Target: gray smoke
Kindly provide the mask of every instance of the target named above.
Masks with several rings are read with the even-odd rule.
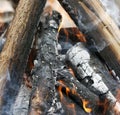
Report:
[[[117,0],[100,0],[103,5],[104,6],[106,11],[113,19],[118,26],[120,26],[120,11],[119,7],[117,3]]]

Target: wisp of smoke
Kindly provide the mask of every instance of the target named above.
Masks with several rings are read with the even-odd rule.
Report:
[[[120,10],[118,6],[115,1],[116,0],[100,0],[103,5],[104,6],[106,11],[113,19],[118,26],[120,26]]]

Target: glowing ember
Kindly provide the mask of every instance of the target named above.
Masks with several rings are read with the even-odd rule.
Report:
[[[87,106],[89,103],[89,102],[85,100],[81,100],[83,101],[83,106],[84,110],[88,113],[91,113],[92,111],[92,109],[87,107]]]
[[[65,104],[63,105],[65,105],[69,108],[75,108],[75,106],[72,102],[72,104],[68,104],[65,99],[63,95],[63,89],[66,89],[64,90],[66,95],[68,96],[73,95],[77,96],[82,102],[83,110],[84,108],[85,112],[90,113],[92,112],[92,109],[88,107],[87,107],[89,103],[90,102],[84,99],[78,94],[77,93],[75,89],[73,89],[75,88],[71,89],[65,85],[63,81],[61,80],[59,81],[61,85],[58,86],[58,90],[60,95],[61,102]],[[72,109],[73,113],[75,113],[75,109]]]
[[[76,36],[79,40],[79,41],[83,42],[87,42],[86,41],[85,35],[80,32],[79,29],[75,28],[72,28],[73,34],[74,32]]]
[[[62,23],[61,21],[59,28],[58,27],[58,31],[59,33],[62,27]]]
[[[63,95],[62,90],[63,87],[61,86],[59,86],[58,89],[60,96],[61,102],[71,111],[73,115],[76,115],[75,109],[75,105],[72,103],[70,103],[66,102],[66,101]],[[69,91],[70,93],[70,89],[68,88],[66,88],[66,93],[68,97]]]

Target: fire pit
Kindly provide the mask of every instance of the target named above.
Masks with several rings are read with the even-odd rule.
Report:
[[[120,115],[120,58],[119,48],[120,43],[119,39],[120,35],[119,24],[114,21],[108,14],[99,0],[93,0],[89,1],[83,0],[57,0],[59,1],[49,0],[45,7],[46,0],[41,1],[37,0],[21,0],[16,3],[17,7],[15,16],[7,30],[4,34],[5,29],[3,30],[0,40],[2,41],[6,37],[5,45],[4,42],[0,43],[1,52],[0,55],[0,115],[73,115]],[[56,5],[60,7],[52,7]],[[65,22],[66,18],[68,22]]]

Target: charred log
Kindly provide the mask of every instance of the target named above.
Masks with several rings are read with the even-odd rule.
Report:
[[[56,59],[57,53],[57,40],[56,38],[58,34],[58,30],[61,19],[61,15],[58,13],[54,11],[52,14],[53,15],[43,16],[45,17],[44,20],[42,19],[44,21],[43,24],[43,30],[40,36],[40,40],[41,40],[38,51],[37,59],[35,60],[35,64],[36,63],[32,73],[33,73],[33,81],[34,79],[33,85],[33,89],[30,101],[30,107],[29,114],[31,115],[35,114],[39,114],[46,115],[50,110],[51,105],[52,107],[52,103],[55,97],[55,74],[53,74],[53,69],[54,69],[59,65]]]
[[[86,36],[87,42],[90,46],[90,49],[93,50],[100,52],[100,54],[102,57],[111,68],[112,69],[114,69],[116,73],[120,78],[120,71],[120,54],[118,50],[119,48],[120,50],[120,31],[116,24],[114,22],[108,15],[105,11],[101,4],[99,0],[85,1],[87,0],[59,0],[59,1],[61,4],[63,6],[70,16],[74,21],[82,33]],[[112,56],[112,61],[111,59]],[[107,52],[109,53],[106,53]],[[108,58],[109,57],[111,58]]]
[[[29,54],[31,45],[33,40],[33,36],[35,32],[36,27],[39,20],[39,18],[45,4],[46,0],[41,1],[37,0],[21,0],[19,3],[18,8],[17,6],[16,14],[6,34],[6,37],[7,39],[4,46],[2,51],[0,55],[0,114],[11,114],[10,111],[10,109],[13,103],[18,92],[22,81],[22,77],[26,66],[28,55]]]
[[[94,112],[92,113],[96,112],[96,111],[98,108],[97,102],[99,102],[99,100],[98,96],[93,93],[87,88],[83,85],[73,76],[72,76],[68,70],[69,69],[62,69],[58,71],[57,74],[57,81],[58,81],[56,85],[56,87],[58,90],[61,86],[63,93],[64,93],[70,98],[73,100],[74,104],[76,103],[76,104],[84,109],[86,109],[82,107],[84,107],[83,104],[85,100],[89,102],[88,106],[89,104],[89,107],[87,108],[91,109],[89,112],[88,111],[85,111],[89,113],[90,112]]]
[[[101,98],[103,98],[109,100],[110,104],[110,106],[111,106],[115,105],[116,101],[116,99],[113,94],[112,94],[110,90],[106,85],[102,79],[106,76],[107,75],[105,75],[100,71],[98,66],[99,64],[99,62],[96,63],[94,59],[96,57],[92,56],[92,55],[86,47],[81,43],[79,43],[76,45],[67,52],[66,57],[67,62],[70,64],[71,68],[75,71],[77,79],[83,84],[87,87],[88,87],[90,91],[94,92],[96,94]]]

